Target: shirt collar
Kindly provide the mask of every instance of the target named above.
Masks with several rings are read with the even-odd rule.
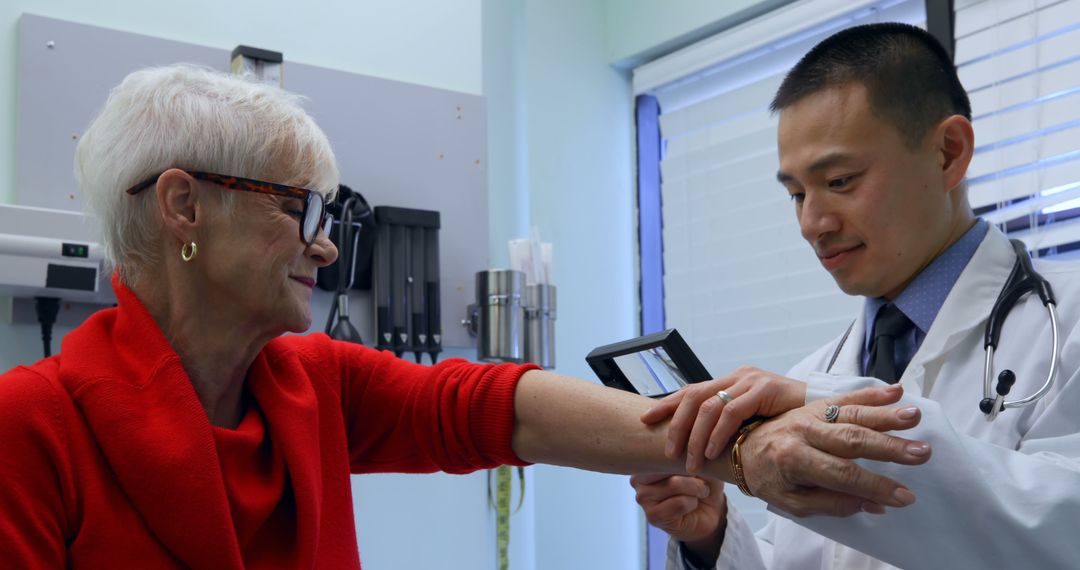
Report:
[[[955,283],[983,240],[989,228],[989,224],[984,219],[979,219],[968,231],[928,265],[901,293],[893,302],[915,325],[923,335],[927,333]],[[873,330],[873,323],[879,309],[890,301],[880,298],[866,298],[864,313],[867,325],[865,342],[869,343]]]

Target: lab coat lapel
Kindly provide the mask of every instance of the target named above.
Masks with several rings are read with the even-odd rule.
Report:
[[[248,385],[264,414],[273,444],[280,449],[286,464],[297,510],[297,544],[302,546],[299,567],[314,567],[315,546],[319,544],[321,512],[322,482],[318,404],[314,389],[308,381],[310,374],[302,369],[299,361],[292,352],[272,342],[259,355],[250,367]]]
[[[1015,260],[1015,255],[1007,238],[996,228],[991,226],[986,236],[951,290],[920,347],[905,372],[901,381],[907,388],[916,388],[921,395],[927,396],[932,388],[942,361],[952,349],[976,328],[984,326],[996,300],[1007,279]]]
[[[99,313],[63,339],[60,379],[81,411],[100,448],[128,498],[153,533],[169,551],[187,566],[198,568],[243,568],[243,563],[231,518],[210,422],[179,359],[154,321],[132,292],[113,279],[120,308]]]

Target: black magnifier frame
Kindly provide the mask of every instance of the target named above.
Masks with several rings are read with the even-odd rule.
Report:
[[[664,331],[596,348],[587,355],[586,360],[605,386],[656,398],[661,398],[676,391],[684,385],[713,379],[710,374],[676,329],[669,329]],[[626,368],[633,368],[632,373],[649,376],[640,381],[640,375],[638,385],[643,386],[651,382],[660,388],[653,393],[642,393],[628,376]]]

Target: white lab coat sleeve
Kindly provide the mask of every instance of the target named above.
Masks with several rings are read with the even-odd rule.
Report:
[[[771,517],[769,523],[755,535],[737,508],[729,506],[727,513],[727,525],[721,551],[714,570],[738,569],[743,570],[767,570],[771,565],[775,520]],[[666,570],[694,570],[685,564],[679,548],[679,542],[671,538],[668,543]]]
[[[864,388],[875,387],[881,387],[885,385],[882,381],[875,378],[868,377],[839,376],[818,372],[811,372],[799,375],[788,374],[795,378],[806,378],[807,384],[806,403],[810,403],[818,400],[836,396]]]
[[[936,569],[975,568],[1076,568],[1080,561],[1080,542],[1073,535],[1080,520],[1080,440],[1076,409],[1080,411],[1080,380],[1072,378],[1021,438],[1017,449],[1004,448],[957,432],[946,418],[938,402],[905,394],[903,401],[917,406],[923,411],[921,424],[902,435],[931,443],[933,457],[921,467],[860,460],[860,465],[901,482],[913,490],[918,502],[906,508],[891,509],[884,515],[859,514],[849,518],[815,517],[797,519],[774,508],[770,510],[820,534],[893,565],[904,568]],[[814,373],[808,379],[816,397],[850,391],[876,380]]]

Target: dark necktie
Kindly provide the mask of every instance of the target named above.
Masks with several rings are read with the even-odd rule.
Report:
[[[874,337],[871,343],[867,375],[873,377],[878,378],[890,384],[896,383],[903,372],[904,366],[897,366],[895,353],[896,341],[904,336],[913,325],[912,321],[898,308],[891,303],[886,305],[879,310],[874,323]]]

